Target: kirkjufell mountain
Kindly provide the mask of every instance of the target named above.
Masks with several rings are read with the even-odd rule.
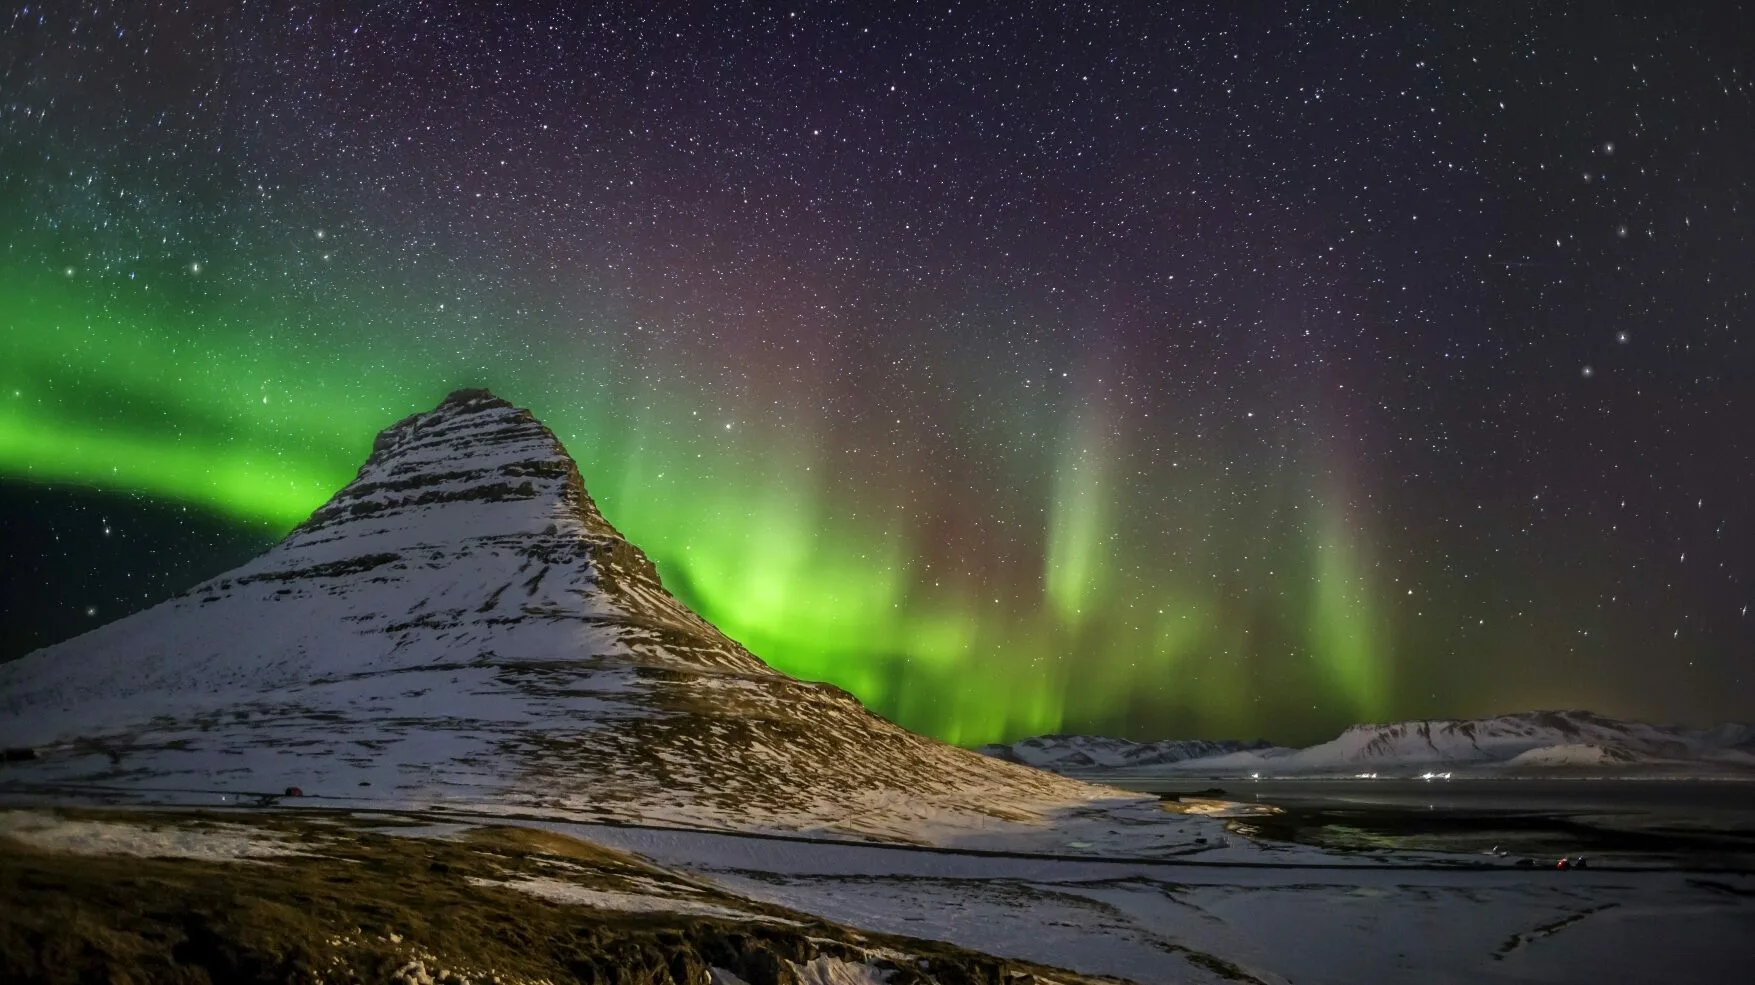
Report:
[[[940,743],[876,717],[844,690],[779,674],[667,593],[652,562],[599,514],[572,459],[549,430],[528,413],[483,390],[464,390],[382,432],[356,478],[267,553],[162,604],[0,667],[0,744],[36,749],[37,759],[7,767],[7,784],[90,786],[191,797],[259,794],[297,786],[307,796],[399,803],[462,803],[567,811],[571,816],[754,828],[825,830],[927,840],[937,832],[1038,820],[1050,813],[1120,795]]]

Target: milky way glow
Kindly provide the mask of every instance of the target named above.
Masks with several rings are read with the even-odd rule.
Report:
[[[0,482],[180,504],[266,536],[288,529],[350,479],[378,430],[463,386],[486,386],[541,417],[571,450],[605,516],[651,555],[678,596],[783,672],[839,683],[900,723],[964,744],[1056,730],[1311,741],[1357,720],[1588,704],[1605,713],[1684,720],[1755,713],[1748,489],[1750,392],[1749,196],[1755,113],[1734,25],[1605,14],[1582,45],[1574,21],[1542,8],[1484,24],[1217,5],[1053,15],[1026,5],[939,11],[902,22],[875,11],[810,8],[779,18],[679,9],[655,18],[542,4],[331,7],[261,4],[207,14],[103,3],[21,7],[0,22]],[[80,556],[50,548],[4,561],[56,580],[101,564],[151,575],[153,555]],[[84,498],[42,522],[60,532],[109,522]],[[68,593],[69,612],[116,612]]]

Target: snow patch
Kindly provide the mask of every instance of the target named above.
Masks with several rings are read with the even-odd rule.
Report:
[[[233,825],[158,827],[120,823],[76,820],[32,811],[0,811],[0,837],[8,837],[42,851],[81,855],[114,855],[218,861],[248,860],[309,854],[259,828]]]
[[[703,902],[659,895],[651,895],[589,888],[559,879],[536,877],[513,880],[499,880],[471,877],[467,880],[473,885],[507,888],[556,902],[612,911],[639,913],[671,913],[733,920],[798,925],[795,921]]]
[[[810,962],[802,964],[788,961],[797,978],[800,985],[885,985],[893,972],[868,963],[854,963],[831,957],[820,955]]]

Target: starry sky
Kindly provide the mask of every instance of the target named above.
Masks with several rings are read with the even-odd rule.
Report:
[[[1688,724],[1755,717],[1755,389],[1755,86],[1746,45],[1755,17],[1718,4],[855,4],[731,5],[528,2],[32,2],[0,9],[0,657],[14,656],[161,600],[262,550],[349,480],[377,430],[463,386],[486,386],[536,413],[567,443],[605,515],[651,554],[676,593],[782,671],[841,684],[902,724],[965,744],[1057,731],[1318,741],[1352,722],[1562,706]]]

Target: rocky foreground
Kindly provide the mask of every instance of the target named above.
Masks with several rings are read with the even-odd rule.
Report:
[[[560,834],[515,826],[432,827],[412,818],[285,812],[13,811],[0,811],[0,980],[9,983],[398,983],[413,984],[616,983],[630,985],[1024,985],[1107,981],[927,941],[864,932],[723,891],[705,881]]]

